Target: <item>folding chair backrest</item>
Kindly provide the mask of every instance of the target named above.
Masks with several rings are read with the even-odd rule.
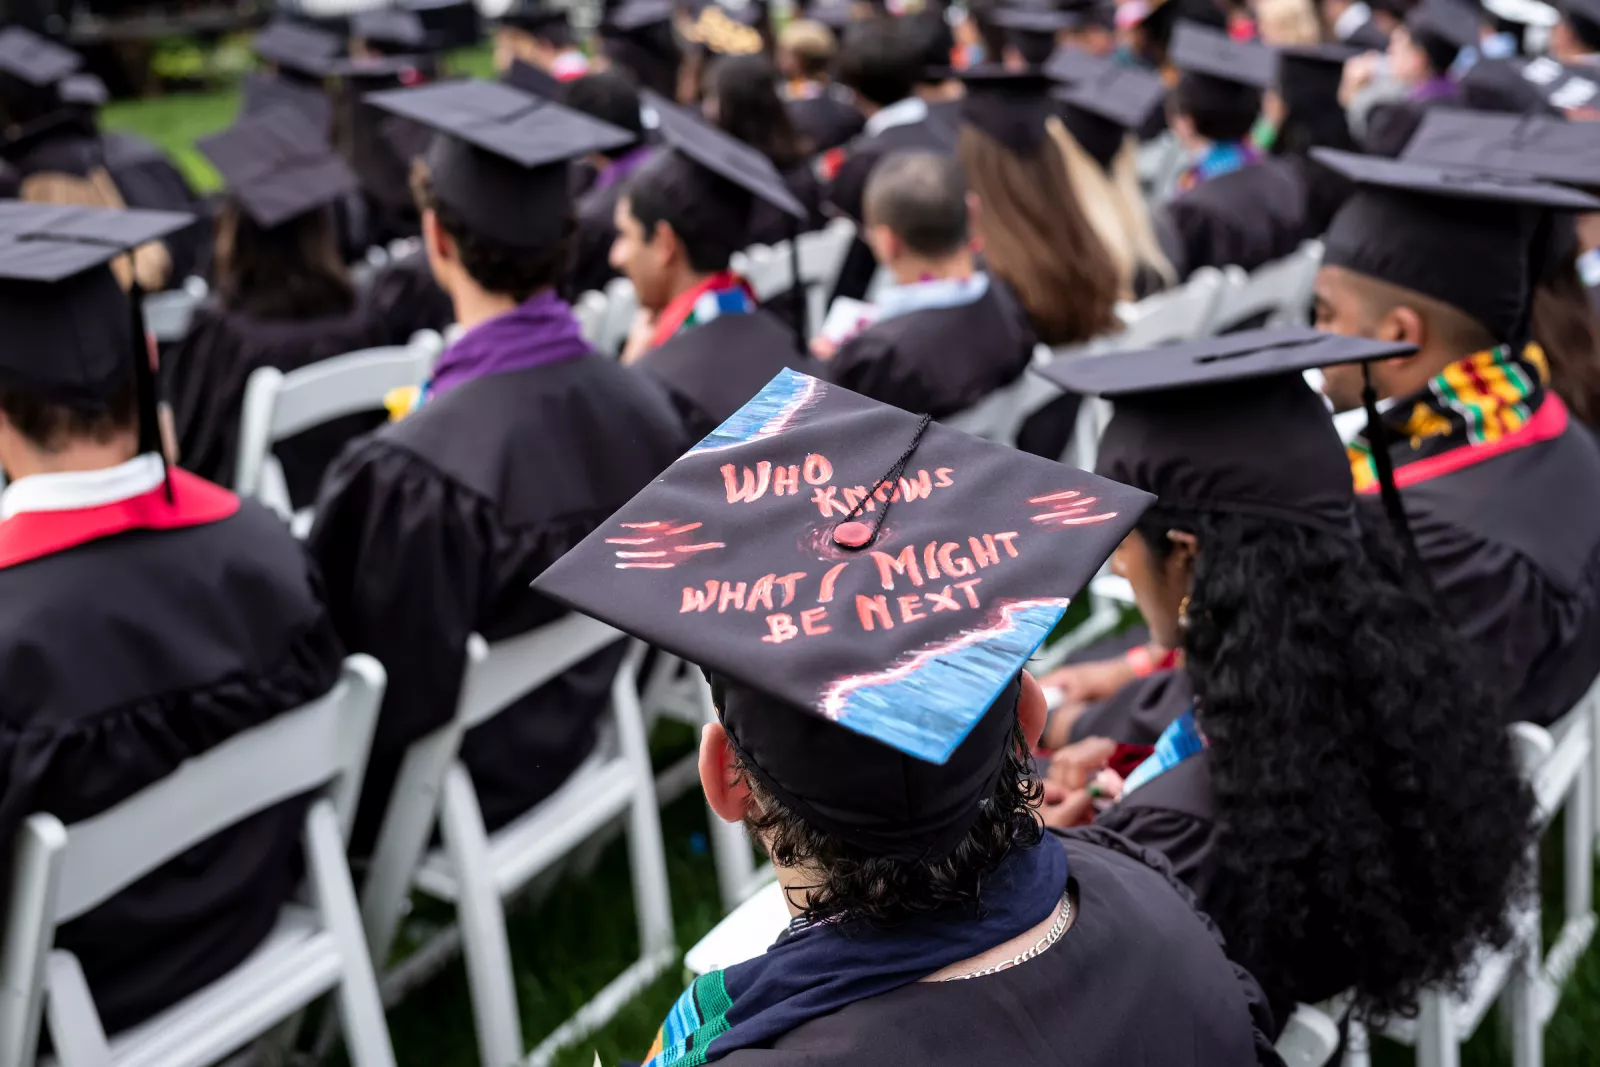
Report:
[[[1141,187],[1151,205],[1161,205],[1171,198],[1186,161],[1184,150],[1175,136],[1168,131],[1140,145],[1137,156],[1137,171]]]
[[[1195,271],[1185,283],[1179,287],[1152,295],[1121,311],[1126,327],[1121,333],[1106,339],[1105,350],[1137,350],[1163,344],[1209,336],[1217,305],[1226,283],[1224,275],[1214,268],[1206,267]]]
[[[822,229],[801,234],[798,239],[797,253],[800,276],[806,288],[808,322],[820,324],[826,312],[826,302],[836,284],[855,235],[855,226],[849,219],[835,219]],[[759,301],[766,301],[793,288],[793,279],[788,241],[771,246],[752,246],[734,256],[733,269],[746,278]]]
[[[627,339],[639,306],[636,292],[631,282],[626,277],[620,277],[608,282],[604,293],[606,301],[605,312],[592,342],[599,351],[613,357],[617,357]]]
[[[1240,277],[1237,283],[1223,288],[1212,324],[1212,332],[1220,333],[1246,326],[1304,325],[1307,320],[1315,277],[1321,261],[1322,247],[1320,242],[1309,241],[1293,254]]]
[[[608,300],[604,292],[590,291],[582,294],[573,306],[574,315],[579,324],[582,335],[590,344],[599,347],[598,340],[606,317]]]
[[[469,640],[467,669],[457,707],[458,725],[464,730],[484,722],[524,694],[534,690],[625,637],[620,631],[586,616],[574,613],[521,635],[489,644],[476,633]]]
[[[1286,1067],[1323,1067],[1331,1061],[1340,1044],[1339,1027],[1328,1014],[1319,1008],[1300,1003],[1295,1008],[1274,1046]]]
[[[204,278],[192,277],[185,280],[181,288],[145,296],[143,306],[146,328],[160,344],[169,344],[182,340],[188,331],[194,312],[205,299],[209,290]]]

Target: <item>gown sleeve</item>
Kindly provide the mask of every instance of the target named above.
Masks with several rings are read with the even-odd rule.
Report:
[[[1198,901],[1209,900],[1213,878],[1212,866],[1209,862],[1215,826],[1187,813],[1152,807],[1113,805],[1098,817],[1095,824],[1117,833],[1140,846],[1158,853],[1166,859],[1174,876],[1192,891]]]
[[[832,359],[820,364],[822,378],[881,402],[893,405],[914,413],[932,410],[936,399],[899,356],[896,346],[889,340],[868,331],[851,339],[841,346]]]
[[[362,304],[369,320],[374,324],[375,344],[404,344],[419,330],[429,329],[442,332],[455,320],[451,299],[433,279],[426,255],[421,253],[383,267],[372,279],[362,296]]]

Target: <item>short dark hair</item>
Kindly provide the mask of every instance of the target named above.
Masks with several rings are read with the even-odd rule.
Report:
[[[119,434],[136,430],[138,423],[137,390],[130,357],[128,372],[103,409],[90,411],[46,400],[26,393],[0,389],[0,410],[11,424],[34,448],[47,453],[58,453],[74,442],[107,443]]]
[[[921,77],[923,63],[922,44],[915,34],[905,32],[894,18],[875,17],[853,25],[847,32],[837,61],[837,79],[871,104],[884,107],[911,96]]]
[[[979,903],[983,877],[994,871],[1014,848],[1031,848],[1040,843],[1044,833],[1037,812],[1044,790],[1033,774],[1028,745],[1020,726],[1014,723],[1004,762],[990,797],[981,802],[978,818],[960,844],[945,857],[929,861],[905,861],[879,857],[812,826],[801,816],[783,806],[736,755],[736,773],[749,790],[755,812],[745,820],[748,830],[765,844],[774,863],[788,867],[804,865],[818,877],[807,889],[803,917],[808,921],[852,920],[883,928],[952,906],[972,907]],[[718,707],[724,706],[728,681],[712,674],[713,697]]]
[[[1219,142],[1233,142],[1245,140],[1261,112],[1262,92],[1256,87],[1191,72],[1183,72],[1173,95],[1173,106],[1177,113],[1190,116],[1198,135],[1208,140]]]
[[[751,202],[750,194],[733,183],[708,172],[696,175],[693,191],[687,196],[683,181],[676,180],[676,169],[684,165],[675,152],[659,152],[628,179],[623,191],[633,217],[639,222],[648,240],[652,238],[659,223],[666,222],[683,246],[690,266],[696,273],[709,274],[728,269],[733,255],[748,244],[748,226],[733,222],[735,214],[747,221]]]
[[[630,78],[616,71],[606,71],[582,76],[567,83],[563,100],[565,105],[608,123],[634,135],[636,144],[644,135],[641,113],[640,95],[636,86]],[[632,145],[608,151],[608,155],[615,156],[627,151]]]
[[[953,157],[931,152],[899,152],[888,155],[874,167],[864,192],[864,216],[868,224],[884,224],[915,254],[928,257],[942,257],[958,252],[967,244],[969,221],[966,202],[966,186],[959,162]]]
[[[1600,22],[1587,17],[1569,6],[1564,10],[1563,19],[1573,33],[1584,46],[1595,51],[1600,51]]]
[[[433,211],[440,225],[453,241],[462,264],[469,276],[487,292],[509,296],[520,304],[539,290],[555,286],[563,279],[569,264],[569,246],[576,228],[576,221],[569,207],[561,239],[543,248],[528,250],[505,244],[474,230],[461,215],[435,196],[426,166],[419,161],[412,171],[412,189],[420,210]]]

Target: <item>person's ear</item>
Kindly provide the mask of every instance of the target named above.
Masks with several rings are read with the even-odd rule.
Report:
[[[452,261],[456,254],[453,241],[448,233],[439,222],[436,212],[430,208],[422,213],[421,223],[424,242],[430,261],[437,265]]]
[[[1018,721],[1030,750],[1038,746],[1048,715],[1048,708],[1046,698],[1040,685],[1028,671],[1024,670],[1020,675],[1021,687],[1017,707]]]
[[[1198,555],[1198,539],[1192,532],[1176,529],[1169,529],[1166,535],[1172,547],[1166,559],[1170,577],[1182,583],[1183,588],[1187,589],[1193,572],[1194,562]]]
[[[741,823],[750,811],[752,800],[749,788],[736,768],[734,752],[721,722],[712,722],[703,726],[698,763],[700,779],[709,807],[722,820],[729,823]]]
[[[656,258],[658,267],[665,268],[677,261],[681,257],[683,250],[681,242],[672,228],[665,220],[658,220],[651,232],[646,246]]]
[[[1379,321],[1374,337],[1380,341],[1409,343],[1421,348],[1425,347],[1428,340],[1426,324],[1415,309],[1401,305],[1390,309]],[[1405,359],[1410,357],[1396,357],[1400,359]]]

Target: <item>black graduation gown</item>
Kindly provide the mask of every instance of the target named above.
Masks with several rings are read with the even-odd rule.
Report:
[[[1193,691],[1187,673],[1181,669],[1169,669],[1133,680],[1110,698],[1089,705],[1074,722],[1068,738],[1072,743],[1093,737],[1104,737],[1129,745],[1153,745],[1163,730],[1193,705]]]
[[[781,176],[787,189],[806,210],[807,218],[799,220],[763,200],[757,199],[752,209],[748,244],[772,245],[789,240],[793,232],[805,233],[820,228],[826,221],[822,212],[822,189],[808,160],[782,171]]]
[[[186,336],[164,357],[163,372],[174,414],[179,447],[179,463],[185,468],[222,485],[233,485],[242,404],[248,379],[256,369],[269,366],[288,372],[337,355],[405,339],[389,335],[387,323],[368,314],[360,305],[348,315],[300,321],[265,320],[208,303],[197,311]],[[355,415],[316,427],[281,443],[274,451],[283,466],[292,501],[297,508],[312,502],[323,471],[348,439],[383,422],[383,413]]]
[[[1298,163],[1283,157],[1272,157],[1202,183],[1172,200],[1157,219],[1158,236],[1180,277],[1186,277],[1202,267],[1236,265],[1249,271],[1295,252],[1305,233],[1306,191],[1305,178]]]
[[[568,300],[574,300],[583,293],[590,291],[603,291],[606,285],[618,275],[609,262],[610,251],[618,235],[614,221],[616,207],[626,186],[626,181],[617,181],[602,187],[591,187],[577,202],[577,222],[570,270],[563,288]]]
[[[351,444],[327,474],[307,544],[328,577],[329,604],[340,633],[353,651],[369,652],[386,665],[389,681],[355,830],[354,849],[370,849],[407,745],[450,720],[460,690],[468,636],[475,631],[494,642],[560,617],[561,607],[529,590],[531,581],[638,492],[688,446],[665,398],[610,359],[592,356],[480,378],[448,390],[409,416]],[[622,650],[621,644],[586,661],[469,733],[462,751],[490,829],[499,827],[553,791],[590,752]]]
[[[1600,670],[1600,502],[1594,487],[1600,484],[1600,450],[1591,431],[1573,419],[1561,437],[1508,452],[1461,470],[1406,487],[1400,492],[1420,559],[1446,613],[1474,645],[1488,682],[1509,696],[1512,718],[1547,725],[1568,712]]]
[[[825,1067],[870,1064],[934,1067],[1003,1064],[1013,1067],[1124,1067],[1134,1064],[1168,1067],[1244,1067],[1281,1064],[1266,1035],[1275,1027],[1261,991],[1249,975],[1226,958],[1221,939],[1159,855],[1095,826],[1046,837],[1066,849],[1076,901],[1073,923],[1058,943],[1023,965],[967,981],[911,984],[806,1022],[774,1041],[771,1048],[737,1050],[720,1061],[736,1067]]]
[[[455,321],[454,306],[449,296],[434,280],[426,252],[419,249],[414,253],[391,262],[372,275],[363,287],[360,298],[370,317],[380,324],[381,335],[389,339],[386,343],[403,343],[418,331],[430,329],[442,333]]]
[[[170,530],[125,532],[0,570],[0,682],[6,694],[0,715],[0,839],[8,843],[29,813],[48,811],[70,824],[105,810],[174,771],[182,761],[326,692],[337,679],[342,654],[305,555],[277,518],[247,500],[235,515],[214,523]],[[59,930],[57,946],[78,954],[105,1025],[113,1031],[131,1026],[203,987],[241,962],[264,939],[296,884],[303,801],[272,807],[198,845]]]
[[[747,314],[724,315],[682,332],[641,356],[631,367],[665,388],[691,442],[700,440],[727,419],[785,367],[816,374],[815,362],[801,349],[791,324],[761,309]]]
[[[864,124],[864,118],[854,105],[829,92],[812,97],[787,101],[785,106],[791,122],[813,152],[820,153],[844,144],[859,134]]]
[[[1462,106],[1459,100],[1453,97],[1441,97],[1427,100],[1410,100],[1388,101],[1374,105],[1368,113],[1365,132],[1361,140],[1361,147],[1366,154],[1389,158],[1399,157],[1429,111],[1435,108],[1458,108]]]
[[[1005,282],[991,276],[988,291],[978,300],[965,306],[914,311],[873,325],[841,346],[833,358],[819,365],[819,375],[839,385],[910,412],[942,418],[966,410],[997,389],[1018,379],[1030,363],[1036,341],[1026,310]]]

